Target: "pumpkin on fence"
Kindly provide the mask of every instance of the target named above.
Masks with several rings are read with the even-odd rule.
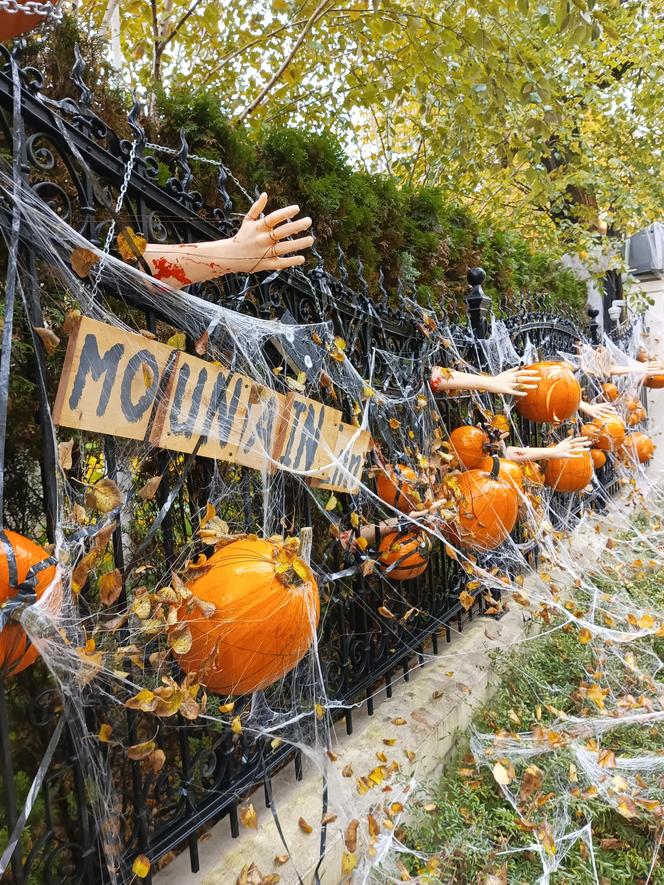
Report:
[[[389,579],[398,580],[410,580],[416,578],[424,572],[428,565],[432,549],[432,542],[430,536],[425,532],[411,532],[399,533],[395,531],[384,536],[379,546],[379,560],[384,568],[384,573]]]
[[[593,463],[594,469],[598,470],[605,466],[607,458],[606,453],[599,449],[591,449],[590,453]]]
[[[619,392],[618,388],[613,382],[602,383],[602,388],[603,394],[606,400],[610,402],[613,402],[617,400],[619,396]]]
[[[56,572],[56,561],[41,547],[31,540],[10,530],[0,530],[0,675],[5,676],[14,675],[24,670],[36,660],[39,654],[37,649],[31,642],[20,623],[11,619],[11,605],[5,605],[21,594],[25,594],[28,604],[33,599],[39,599],[54,579]]]
[[[212,554],[202,575],[187,585],[194,596],[215,606],[215,612],[204,618],[196,605],[190,611],[182,610],[180,620],[189,626],[192,636],[191,649],[177,658],[184,672],[199,673],[199,678],[210,690],[223,695],[248,694],[267,687],[291,671],[306,654],[314,638],[320,614],[318,588],[311,570],[297,555],[297,548],[282,542],[247,537],[233,542]]]
[[[547,460],[544,468],[545,480],[546,485],[561,493],[571,493],[581,491],[591,482],[594,472],[593,459],[589,451],[580,451],[568,458],[555,458]]]
[[[494,457],[491,472],[484,469],[472,469],[447,480],[455,490],[458,503],[458,516],[447,530],[452,541],[460,546],[486,550],[491,550],[505,541],[516,524],[519,508],[519,498],[512,485],[501,476],[500,458]]]
[[[599,430],[599,436],[595,442],[595,446],[604,451],[616,451],[622,444],[625,438],[626,431],[625,424],[620,417],[616,416],[605,419],[596,419],[592,422]]]
[[[407,512],[417,508],[421,503],[421,496],[416,488],[417,474],[412,468],[402,464],[398,464],[395,466],[387,465],[376,475],[376,491],[381,500],[400,511]]]
[[[464,425],[454,429],[450,434],[450,442],[452,449],[460,463],[467,469],[477,468],[486,457],[486,452],[490,442],[488,434],[479,427],[471,425]]]
[[[655,446],[652,440],[647,434],[640,432],[634,432],[625,437],[623,448],[633,462],[646,463],[654,456]]]
[[[516,491],[522,495],[524,492],[524,474],[520,464],[510,459],[504,458],[499,458],[500,466],[500,478],[506,482]],[[493,466],[493,457],[489,456],[477,465],[479,469],[490,471]]]
[[[531,390],[516,403],[517,411],[526,419],[538,422],[559,422],[568,419],[576,412],[581,401],[581,387],[569,366],[561,362],[545,361],[526,367],[539,373],[541,380],[537,387]]]
[[[645,386],[651,389],[660,389],[664,387],[664,374],[655,374],[657,375],[646,376],[644,383]]]

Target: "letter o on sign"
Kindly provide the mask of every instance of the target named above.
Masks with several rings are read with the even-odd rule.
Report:
[[[122,411],[128,421],[133,422],[139,421],[147,409],[151,407],[158,389],[159,369],[156,359],[149,350],[144,349],[135,354],[129,359],[123,376],[120,395]],[[152,382],[135,404],[132,399],[132,386],[137,373],[142,370],[143,364],[151,371]]]

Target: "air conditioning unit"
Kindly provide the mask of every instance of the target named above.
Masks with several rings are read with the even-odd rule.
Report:
[[[626,262],[631,274],[643,280],[664,278],[664,224],[658,222],[651,225],[628,239],[626,245]]]

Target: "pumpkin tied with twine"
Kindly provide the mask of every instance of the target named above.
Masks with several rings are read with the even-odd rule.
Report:
[[[39,652],[31,642],[17,618],[21,608],[38,600],[54,580],[56,573],[56,561],[44,549],[28,538],[9,530],[0,530],[0,673],[3,677],[14,675],[24,670],[38,658]]]
[[[416,487],[417,479],[417,474],[412,468],[402,464],[398,464],[395,466],[389,465],[383,468],[376,476],[376,492],[382,501],[400,511],[409,512],[421,505],[421,497]]]
[[[177,656],[181,668],[188,673],[197,673],[200,680],[212,691],[225,696],[251,693],[267,687],[291,671],[302,659],[312,644],[320,614],[318,588],[311,569],[299,556],[299,541],[295,537],[282,541],[248,537],[233,542],[219,549],[207,560],[202,575],[188,584],[188,589],[199,599],[214,605],[215,611],[208,617],[202,617],[195,605],[191,611],[181,610],[180,621],[191,629],[192,643],[188,652]]]
[[[537,372],[542,377],[537,387],[528,391],[516,404],[517,411],[526,419],[537,422],[561,422],[571,417],[577,410],[581,401],[582,394],[580,385],[569,366],[561,362],[545,361],[525,367]]]
[[[501,476],[501,466],[499,457],[493,457],[491,472],[484,469],[473,469],[447,479],[456,495],[458,503],[458,515],[447,531],[452,541],[459,546],[487,550],[493,549],[505,541],[516,524],[519,508],[519,497],[513,486]]]

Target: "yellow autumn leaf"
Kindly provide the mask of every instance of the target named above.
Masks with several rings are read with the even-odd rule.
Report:
[[[86,248],[81,247],[76,249],[72,252],[70,260],[71,266],[75,273],[82,279],[88,276],[91,268],[101,260],[101,256],[94,252]]]
[[[468,611],[473,605],[475,601],[473,596],[465,590],[460,593],[459,598],[460,604],[464,610]]]
[[[242,733],[243,730],[241,720],[239,716],[236,716],[231,723],[231,729],[232,733],[237,735]]]
[[[103,478],[86,490],[85,499],[86,505],[102,513],[107,513],[122,505],[125,500],[125,496],[114,481],[109,478]]]
[[[239,817],[243,827],[257,830],[258,827],[257,814],[252,803],[249,804],[240,808],[239,813]]]
[[[348,876],[353,873],[357,865],[356,853],[344,850],[342,855],[341,868],[341,872],[342,876]]]
[[[321,704],[317,703],[314,706],[315,715],[318,720],[322,720],[325,715],[325,708]]]
[[[301,816],[298,820],[298,825],[301,831],[307,834],[309,834],[313,831],[313,827]]]
[[[122,259],[127,262],[134,263],[138,261],[135,251],[142,255],[145,251],[147,246],[147,241],[143,236],[136,234],[131,227],[125,227],[120,234],[116,237],[116,241],[119,253]]]
[[[183,332],[178,332],[173,335],[167,340],[167,344],[175,349],[184,350],[186,349],[186,334]]]
[[[500,762],[496,762],[492,770],[493,777],[500,786],[507,786],[511,782],[511,778],[507,769]]]
[[[329,498],[325,505],[325,510],[330,511],[334,510],[337,506],[338,500],[334,494],[332,493]]]
[[[578,639],[581,644],[586,644],[592,640],[592,634],[588,628],[583,627],[579,630]]]
[[[103,723],[100,727],[98,738],[100,742],[110,742],[111,736],[113,730],[111,725],[107,723]]]
[[[138,855],[135,859],[132,865],[132,872],[139,878],[145,878],[150,874],[151,862],[145,855]]]

